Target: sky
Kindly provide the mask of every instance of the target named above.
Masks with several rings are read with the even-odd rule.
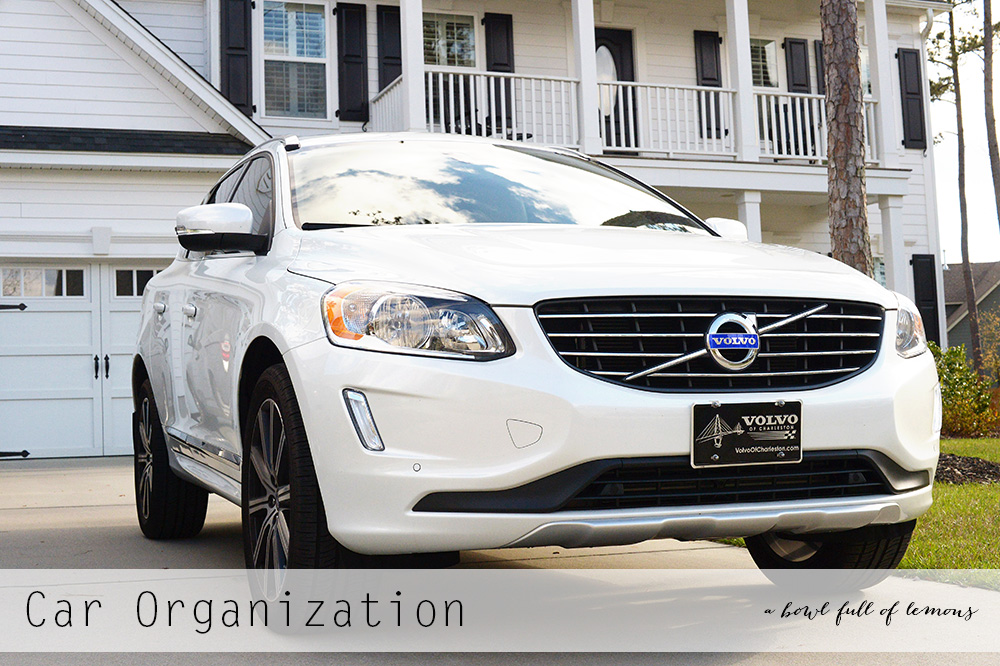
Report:
[[[970,259],[974,262],[1000,261],[1000,223],[997,218],[986,138],[986,125],[984,113],[983,64],[981,57],[970,55],[965,57],[960,68],[966,142],[966,192],[969,216],[970,238]],[[945,262],[953,264],[961,261],[960,226],[957,179],[957,147],[955,105],[945,100],[931,103],[930,115],[932,132],[942,137],[934,147],[939,223]],[[1000,68],[995,67],[995,95],[997,113],[1000,117]],[[961,14],[957,26],[981,26],[981,19]],[[934,31],[947,30],[946,17],[942,16],[935,25]],[[994,2],[994,21],[1000,13],[1000,2]],[[995,48],[995,61],[1000,60],[1000,48]],[[932,67],[928,73],[935,78],[935,73]]]

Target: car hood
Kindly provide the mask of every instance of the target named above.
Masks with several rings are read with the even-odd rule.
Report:
[[[887,308],[896,308],[895,296],[869,278],[839,262],[803,249],[729,240],[701,235],[640,229],[594,228],[547,225],[479,225],[451,226],[387,226],[301,232],[300,250],[288,270],[335,284],[348,280],[385,280],[445,288],[471,295],[494,305],[529,306],[547,298],[616,295],[757,295],[831,298],[872,302]]]

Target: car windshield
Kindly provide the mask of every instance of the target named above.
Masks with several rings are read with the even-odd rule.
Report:
[[[630,227],[705,234],[710,234],[692,215],[613,170],[569,154],[527,147],[417,140],[404,140],[302,148],[289,153],[292,210],[296,226],[306,229],[359,225],[458,224],[482,223],[559,224]]]

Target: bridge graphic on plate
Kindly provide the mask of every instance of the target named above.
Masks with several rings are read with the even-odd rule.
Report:
[[[715,447],[720,447],[722,440],[725,435],[734,434],[740,435],[744,432],[742,427],[739,423],[735,428],[730,427],[728,423],[722,419],[720,415],[716,415],[695,440],[700,441],[714,440]]]

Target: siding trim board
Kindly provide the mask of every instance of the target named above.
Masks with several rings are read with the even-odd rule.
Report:
[[[226,155],[242,156],[253,146],[227,134],[220,134],[192,132],[45,127],[0,126],[0,150],[123,153]]]

